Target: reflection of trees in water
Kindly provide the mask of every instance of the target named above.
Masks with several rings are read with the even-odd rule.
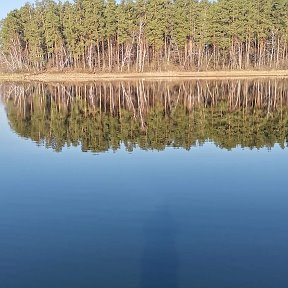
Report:
[[[2,84],[1,88],[11,126],[19,135],[32,139],[38,143],[51,147],[58,151],[65,145],[81,145],[83,150],[96,152],[105,151],[111,148],[117,150],[123,142],[130,152],[137,145],[144,149],[163,149],[168,146],[181,147],[188,149],[209,140],[214,141],[218,146],[229,149],[239,145],[252,148],[271,147],[276,143],[280,143],[284,147],[286,143],[287,132],[288,84],[285,80],[231,81],[183,81],[179,83],[169,82],[105,82],[79,85],[13,84]]]

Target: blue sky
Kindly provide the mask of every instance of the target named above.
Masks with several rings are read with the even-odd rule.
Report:
[[[3,3],[1,3],[0,14],[0,19],[3,19],[7,14],[7,13],[16,8],[19,8],[26,3],[32,1],[22,0],[3,0]]]
[[[9,12],[14,9],[19,8],[24,5],[24,4],[28,2],[32,3],[36,2],[33,0],[0,0],[4,2],[3,5],[1,2],[0,13],[0,19],[4,19],[8,12]]]

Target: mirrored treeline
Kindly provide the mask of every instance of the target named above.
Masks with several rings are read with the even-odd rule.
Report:
[[[277,143],[283,148],[287,146],[288,124],[288,81],[277,79],[269,80],[233,80],[219,81],[215,80],[181,81],[145,81],[99,82],[81,84],[5,83],[0,86],[2,99],[5,104],[8,118],[12,129],[22,137],[29,138],[39,144],[59,151],[66,146],[81,146],[83,151],[102,152],[112,149],[117,151],[123,143],[128,151],[133,151],[134,148],[163,150],[167,147],[174,147],[187,149],[211,141],[221,148],[230,149],[238,146],[252,148],[272,147]]]

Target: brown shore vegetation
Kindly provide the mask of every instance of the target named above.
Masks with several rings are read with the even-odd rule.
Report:
[[[267,78],[288,78],[288,70],[271,70],[263,71],[244,70],[240,71],[215,71],[193,72],[164,72],[130,73],[85,73],[75,72],[59,73],[55,72],[37,73],[0,73],[0,81],[21,81],[61,82],[91,82],[99,80],[107,80],[111,81],[116,80],[129,80],[133,79],[156,80],[168,80],[187,79],[185,80],[194,79],[224,79]]]

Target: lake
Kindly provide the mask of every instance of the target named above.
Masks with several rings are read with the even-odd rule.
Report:
[[[211,288],[287,287],[288,231],[287,147],[288,127],[288,80],[269,80],[181,81],[147,81],[101,82],[77,84],[11,83],[0,83],[0,179],[1,183],[0,204],[0,286],[4,288],[93,288],[97,287],[154,288]]]

